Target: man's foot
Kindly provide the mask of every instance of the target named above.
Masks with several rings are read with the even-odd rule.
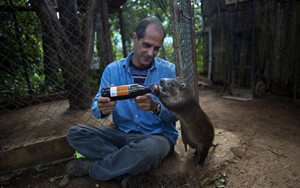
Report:
[[[74,159],[68,162],[65,167],[65,173],[70,176],[84,176],[88,175],[89,168],[93,162],[94,161],[89,160],[85,158],[80,158],[78,159]]]

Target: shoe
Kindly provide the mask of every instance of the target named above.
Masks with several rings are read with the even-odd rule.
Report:
[[[85,158],[80,158],[78,159],[74,159],[68,162],[65,167],[65,173],[70,176],[84,176],[88,175],[89,168],[93,162],[94,161],[89,160]]]
[[[122,188],[136,188],[140,187],[143,182],[144,176],[144,172],[143,174],[139,174],[134,176],[128,176],[124,178],[123,179],[121,185],[122,183]]]

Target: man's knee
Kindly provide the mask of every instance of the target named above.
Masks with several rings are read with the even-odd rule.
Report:
[[[78,134],[78,131],[79,133],[82,128],[81,129],[79,124],[79,126],[77,125],[75,126],[73,126],[68,129],[67,133],[67,137],[71,136],[72,137],[74,135]]]
[[[69,141],[72,140],[77,139],[88,134],[89,134],[90,131],[89,130],[87,125],[75,125],[77,126],[73,126],[68,129],[66,136]]]
[[[158,156],[159,158],[163,158],[167,156],[167,155],[170,151],[172,147],[172,143],[166,138],[164,136],[156,135],[152,135],[148,140],[147,147],[147,151],[149,155]]]

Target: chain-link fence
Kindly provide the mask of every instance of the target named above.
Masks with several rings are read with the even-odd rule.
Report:
[[[185,80],[193,90],[197,100],[198,100],[198,90],[197,69],[197,65],[195,45],[195,37],[194,18],[194,14],[193,7],[190,1],[180,0],[171,0],[170,2],[172,10],[171,9],[172,14],[173,28],[174,34],[173,36],[174,40],[174,44],[175,56],[177,68],[177,74],[181,77],[185,79]]]
[[[98,120],[93,117],[90,108],[91,101],[97,91],[102,73],[107,64],[115,60],[121,59],[127,56],[129,52],[133,50],[132,38],[133,30],[140,19],[149,16],[159,17],[168,33],[159,56],[171,62],[181,62],[178,66],[179,73],[191,83],[194,83],[195,69],[194,58],[193,33],[193,13],[190,1],[147,0],[141,1],[133,0],[129,1],[123,0],[113,1],[79,0],[36,0],[32,1],[14,0],[0,1],[1,26],[0,33],[0,54],[1,58],[0,65],[0,114],[1,152],[17,146],[30,142],[34,142],[59,135],[64,135],[69,127],[75,124],[104,124],[108,125],[111,121]],[[173,30],[177,29],[177,46],[173,46]],[[171,19],[171,9],[176,10],[175,17]],[[176,22],[178,27],[172,27],[172,22]],[[174,53],[181,57],[175,60]]]

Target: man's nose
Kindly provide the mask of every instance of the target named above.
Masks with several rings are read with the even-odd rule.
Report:
[[[149,48],[147,52],[147,55],[153,57],[154,55],[154,48]]]

